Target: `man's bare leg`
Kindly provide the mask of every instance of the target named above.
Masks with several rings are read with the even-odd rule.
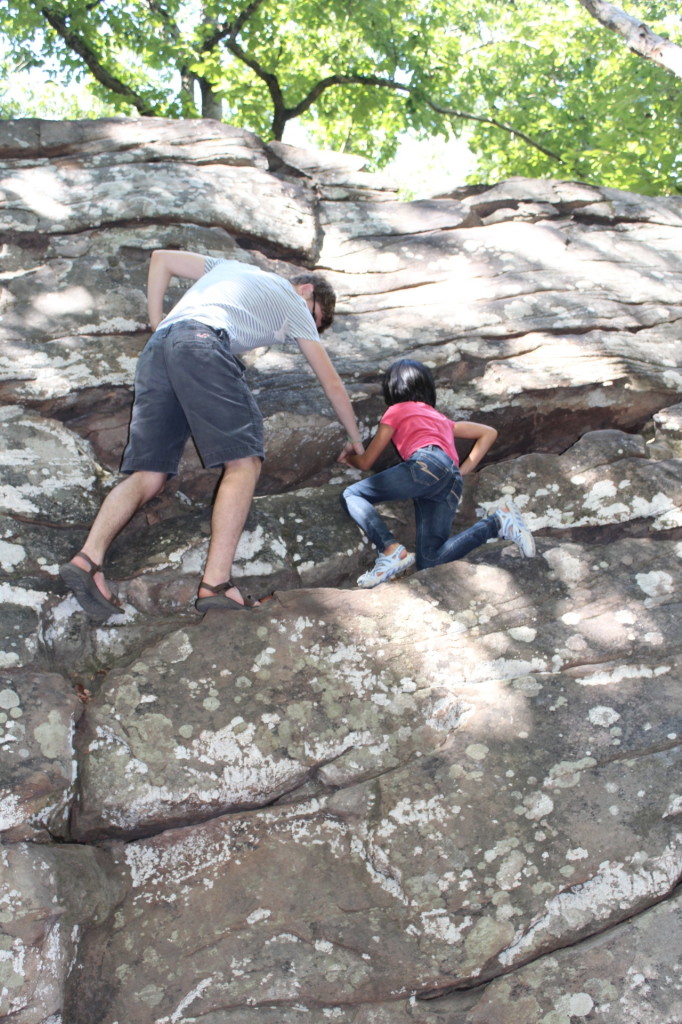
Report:
[[[136,511],[162,491],[167,479],[167,474],[142,471],[132,473],[116,485],[105,499],[93,523],[87,538],[81,550],[97,565],[101,565],[113,540],[130,520]],[[109,599],[111,595],[102,572],[94,574],[95,583],[102,594]],[[88,570],[91,566],[79,555],[75,555],[70,561],[80,568]]]
[[[214,503],[211,524],[211,538],[202,582],[216,586],[230,580],[235,552],[246,521],[261,468],[261,460],[255,456],[224,463],[223,474]],[[226,596],[239,603],[243,603],[243,598],[238,589],[234,587],[225,592]],[[198,597],[208,597],[212,592],[200,584]]]

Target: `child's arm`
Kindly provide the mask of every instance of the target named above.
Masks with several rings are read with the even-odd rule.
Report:
[[[492,446],[498,435],[497,430],[489,426],[469,421],[455,422],[453,432],[455,438],[473,439],[475,442],[469,454],[460,466],[460,471],[462,475],[468,474],[475,468]]]
[[[385,424],[380,424],[376,433],[364,453],[360,455],[349,452],[344,454],[339,460],[358,469],[367,470],[371,468],[388,445],[391,440],[393,433],[393,428]]]

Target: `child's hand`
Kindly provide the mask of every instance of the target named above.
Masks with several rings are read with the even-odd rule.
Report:
[[[380,424],[377,432],[371,440],[366,450],[361,441],[354,443],[348,440],[338,460],[354,468],[366,471],[372,468],[378,458],[387,446],[393,434],[393,428],[385,424]]]
[[[359,442],[354,444],[348,440],[337,459],[337,462],[352,466],[356,466],[353,460],[355,455],[360,455],[364,453],[364,446]]]

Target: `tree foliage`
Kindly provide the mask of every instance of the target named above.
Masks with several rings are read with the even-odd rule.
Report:
[[[5,74],[18,66],[42,69],[60,83],[83,81],[100,104],[120,113],[178,117],[217,116],[269,138],[280,138],[287,123],[296,119],[309,129],[318,145],[362,154],[379,167],[393,157],[401,134],[455,136],[464,132],[478,159],[477,177],[497,178],[517,174],[568,178],[603,183],[647,193],[682,192],[682,165],[676,151],[682,120],[682,84],[668,70],[628,51],[620,38],[597,23],[582,0],[557,0],[549,5],[530,0],[217,0],[11,0],[0,11],[0,30],[5,38]],[[681,2],[639,1],[636,14],[663,38],[682,39]],[[11,117],[21,112],[8,91],[0,100],[0,113]]]
[[[617,37],[596,27],[594,21],[577,16],[572,3],[552,4],[552,15],[527,22],[525,37],[518,34],[503,45],[483,50],[469,69],[472,90],[479,86],[488,106],[497,110],[502,120],[522,124],[531,138],[545,143],[559,158],[558,162],[515,138],[502,145],[488,126],[476,127],[473,146],[479,158],[478,173],[489,178],[509,176],[522,164],[524,174],[532,176],[554,176],[621,187],[648,194],[682,192],[682,159],[678,142],[682,120],[682,84],[667,71],[625,49]],[[642,14],[660,22],[663,4],[639,3]],[[667,21],[679,32],[682,26],[678,4],[673,16],[668,8]],[[490,30],[499,33],[503,29],[499,23]]]

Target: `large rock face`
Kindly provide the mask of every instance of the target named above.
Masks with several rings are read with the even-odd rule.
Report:
[[[0,523],[0,1015],[21,1024],[568,1024],[679,1024],[682,854],[680,581],[682,577],[682,200],[648,198],[566,182],[517,180],[408,204],[351,159],[298,151],[213,122],[142,121],[0,122],[2,252]],[[160,246],[229,255],[287,274],[300,266],[324,269],[338,289],[339,315],[327,343],[368,435],[381,414],[380,371],[407,353],[434,366],[443,411],[496,426],[500,439],[477,475],[467,478],[458,529],[511,494],[536,532],[538,558],[526,563],[506,543],[492,542],[467,558],[364,593],[353,582],[373,555],[338,507],[338,491],[354,475],[334,462],[344,436],[297,353],[265,350],[250,356],[249,376],[266,418],[268,457],[234,572],[246,590],[275,596],[252,614],[196,616],[192,602],[207,543],[209,507],[216,480],[189,448],[176,481],[135,519],[112,547],[108,568],[125,608],[104,625],[92,626],[58,582],[57,566],[75,551],[115,476],[126,435],[135,360],[147,337],[145,287],[149,253]],[[400,538],[412,539],[411,508],[391,508]]]

